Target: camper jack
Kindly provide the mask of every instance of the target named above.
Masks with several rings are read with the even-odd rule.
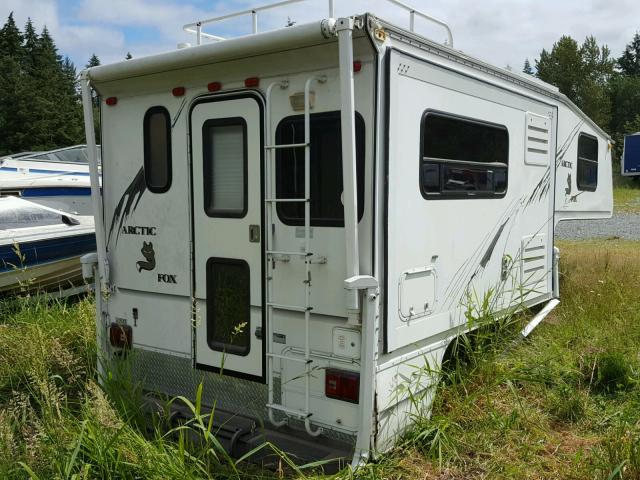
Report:
[[[416,407],[428,412],[439,366],[452,339],[475,326],[467,318],[476,300],[485,298],[496,315],[550,302],[558,293],[553,240],[555,224],[562,219],[606,218],[612,213],[611,139],[554,87],[528,76],[496,68],[453,49],[452,33],[446,24],[395,0],[389,2],[408,13],[409,28],[398,27],[372,14],[335,18],[331,0],[327,19],[260,33],[258,13],[297,2],[292,0],[186,25],[198,45],[158,55],[86,69],[81,76],[97,235],[96,279],[98,296],[96,321],[99,348],[108,358],[128,347],[135,375],[149,393],[192,396],[202,382],[204,404],[215,407],[218,425],[234,426],[227,441],[231,452],[240,453],[239,440],[251,446],[259,429],[290,452],[297,444],[309,456],[352,459],[356,463],[388,448],[409,426]],[[224,40],[207,29],[221,21],[241,15],[252,18],[252,35]],[[101,108],[102,190],[98,181],[91,89],[99,95]],[[416,18],[443,26],[448,41],[443,45],[415,33]]]

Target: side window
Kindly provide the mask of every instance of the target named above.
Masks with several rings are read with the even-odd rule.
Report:
[[[595,191],[597,187],[598,171],[598,140],[593,136],[581,133],[578,139],[577,175],[576,179],[578,189],[584,191]]]
[[[508,180],[509,135],[506,127],[481,121],[430,111],[423,114],[421,130],[420,184],[423,197],[427,199],[474,198],[499,198],[506,195]]]
[[[250,350],[250,333],[251,329],[250,320],[250,272],[249,265],[243,260],[216,258],[210,258],[207,262],[206,268],[207,302],[207,344],[214,350],[242,356],[248,355]]]
[[[209,217],[245,217],[247,210],[247,144],[246,123],[243,118],[237,118],[212,119],[205,122],[202,129],[203,149],[204,210]]]
[[[343,186],[340,117],[340,111],[311,114],[310,119],[311,136],[310,155],[311,226],[344,226],[344,213],[342,201]],[[304,147],[289,149],[278,149],[276,155],[276,193],[278,198],[304,198],[305,188],[304,160],[305,156]],[[358,219],[362,218],[364,207],[364,178],[365,132],[364,120],[356,112],[356,160]],[[304,119],[301,115],[284,118],[279,124],[276,131],[276,143],[281,144],[304,143]],[[288,225],[304,225],[304,204],[300,202],[282,202],[277,204],[277,212],[281,221]]]
[[[144,168],[145,180],[147,187],[151,192],[158,193],[166,192],[170,188],[172,175],[171,146],[171,122],[169,113],[165,107],[157,106],[149,109],[145,114],[143,126],[144,158]]]

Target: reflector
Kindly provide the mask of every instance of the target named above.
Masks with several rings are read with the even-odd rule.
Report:
[[[353,62],[353,70],[354,72],[358,72],[361,70],[362,66],[362,65],[361,61],[357,60]]]
[[[180,97],[184,95],[186,90],[185,87],[176,87],[172,89],[172,92],[173,96],[178,97]]]
[[[113,106],[117,104],[117,97],[108,97],[105,101],[106,105],[111,106]]]

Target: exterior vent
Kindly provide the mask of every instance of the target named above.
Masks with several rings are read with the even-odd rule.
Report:
[[[526,296],[532,289],[541,292],[547,291],[543,287],[548,273],[547,262],[547,248],[545,234],[540,234],[536,235],[526,236],[522,238],[521,253],[521,285],[524,290]]]
[[[528,112],[526,115],[526,142],[525,163],[531,165],[549,166],[551,131],[551,118]]]

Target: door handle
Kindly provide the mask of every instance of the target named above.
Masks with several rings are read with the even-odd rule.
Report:
[[[249,241],[252,243],[259,243],[260,241],[260,226],[258,225],[249,225]]]
[[[262,332],[262,328],[263,327],[259,326],[257,327],[256,328],[254,334],[257,339],[261,340],[263,336]]]

